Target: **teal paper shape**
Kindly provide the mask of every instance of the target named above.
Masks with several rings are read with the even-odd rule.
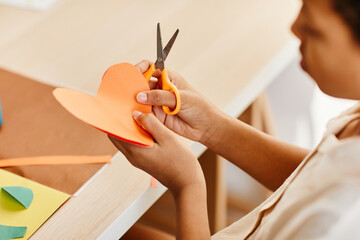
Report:
[[[25,234],[27,230],[27,227],[16,227],[10,226],[0,225],[0,240],[6,240],[19,238],[24,237]]]
[[[2,189],[10,195],[21,204],[26,208],[28,208],[30,205],[33,199],[33,191],[30,189],[25,187],[19,186],[8,186],[6,187],[2,187]]]

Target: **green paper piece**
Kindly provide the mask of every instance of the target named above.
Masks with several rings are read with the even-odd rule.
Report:
[[[5,191],[21,204],[26,208],[28,208],[30,205],[33,199],[33,191],[30,189],[25,187],[17,186],[9,186],[7,187],[3,187],[1,188]]]
[[[25,234],[27,230],[27,227],[16,227],[10,226],[0,225],[0,240],[6,240],[19,238],[24,237]]]

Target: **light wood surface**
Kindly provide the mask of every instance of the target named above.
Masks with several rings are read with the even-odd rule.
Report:
[[[241,0],[221,1],[163,1],[69,0],[61,0],[48,12],[24,17],[22,12],[19,19],[15,19],[14,14],[7,13],[12,21],[4,20],[7,31],[3,34],[0,27],[1,36],[8,34],[12,24],[14,29],[21,27],[11,39],[0,46],[0,66],[39,81],[76,88],[92,93],[96,93],[102,75],[110,65],[120,62],[128,62],[135,63],[144,58],[155,60],[156,55],[156,23],[161,22],[163,39],[165,43],[177,27],[180,33],[167,60],[167,67],[181,73],[206,96],[210,96],[217,106],[224,107],[257,73],[290,38],[289,27],[297,8],[296,0],[259,0],[247,1]],[[22,27],[24,23],[29,26]]]
[[[150,187],[150,176],[139,170],[131,166],[125,158],[121,155],[117,155],[117,157],[113,158],[112,163],[108,165],[77,195],[79,196],[73,197],[60,208],[33,236],[32,239],[95,239],[101,235],[105,230],[109,226],[139,197]]]
[[[0,36],[5,36],[0,42],[0,66],[14,72],[36,80],[58,86],[66,86],[95,94],[103,73],[110,65],[120,62],[128,62],[135,63],[144,58],[155,60],[156,48],[156,23],[161,22],[163,39],[165,43],[177,27],[180,33],[167,60],[167,68],[176,70],[186,77],[189,82],[210,99],[221,109],[225,109],[251,82],[259,72],[291,38],[289,28],[298,8],[297,0],[263,0],[195,1],[187,0],[181,1],[81,0],[60,0],[48,12],[37,13],[0,6]],[[125,216],[143,195],[150,202],[157,198],[143,194],[150,191],[150,176],[132,167],[122,155],[117,155],[113,162],[97,175],[92,180],[77,197],[73,197],[52,216],[35,234],[32,239],[95,239],[110,230],[116,232],[117,225],[113,222],[119,222],[119,216]],[[135,215],[141,216],[143,210],[137,210]],[[255,93],[246,93],[246,96],[254,97]],[[158,192],[166,191],[162,188]]]

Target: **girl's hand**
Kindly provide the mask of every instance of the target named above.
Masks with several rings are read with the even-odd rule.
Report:
[[[175,108],[176,101],[175,96],[172,92],[161,90],[162,84],[160,71],[158,70],[152,75],[160,80],[158,81],[150,81],[150,91],[138,93],[137,97],[137,101],[143,104],[152,105],[155,116],[167,127],[180,135],[195,141],[205,144],[215,130],[213,122],[220,112],[216,107],[211,104],[185,81],[183,77],[176,73],[168,70],[169,79],[179,90],[182,105],[180,111],[177,115],[168,115],[162,110],[162,106],[167,106],[171,108]],[[136,65],[143,74],[152,64],[149,60],[144,60]]]
[[[151,135],[152,135],[155,141],[153,148],[147,148],[138,146],[118,140],[117,138],[110,136],[108,137],[118,149],[122,152],[132,165],[145,171],[157,179],[171,191],[177,193],[190,186],[205,186],[205,180],[201,168],[195,156],[188,147],[181,143],[177,137],[168,129],[152,114],[143,114],[135,111],[133,115],[136,122]]]

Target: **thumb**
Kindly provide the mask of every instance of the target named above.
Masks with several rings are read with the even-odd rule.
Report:
[[[156,142],[160,143],[165,139],[171,137],[170,130],[169,130],[152,114],[145,114],[138,111],[133,111],[133,116],[136,122],[145,130],[150,134],[152,135]]]
[[[155,90],[147,91],[138,93],[136,97],[136,98],[139,103],[151,105],[160,106],[167,106],[171,108],[175,108],[176,102],[175,94],[170,91],[157,89]]]

